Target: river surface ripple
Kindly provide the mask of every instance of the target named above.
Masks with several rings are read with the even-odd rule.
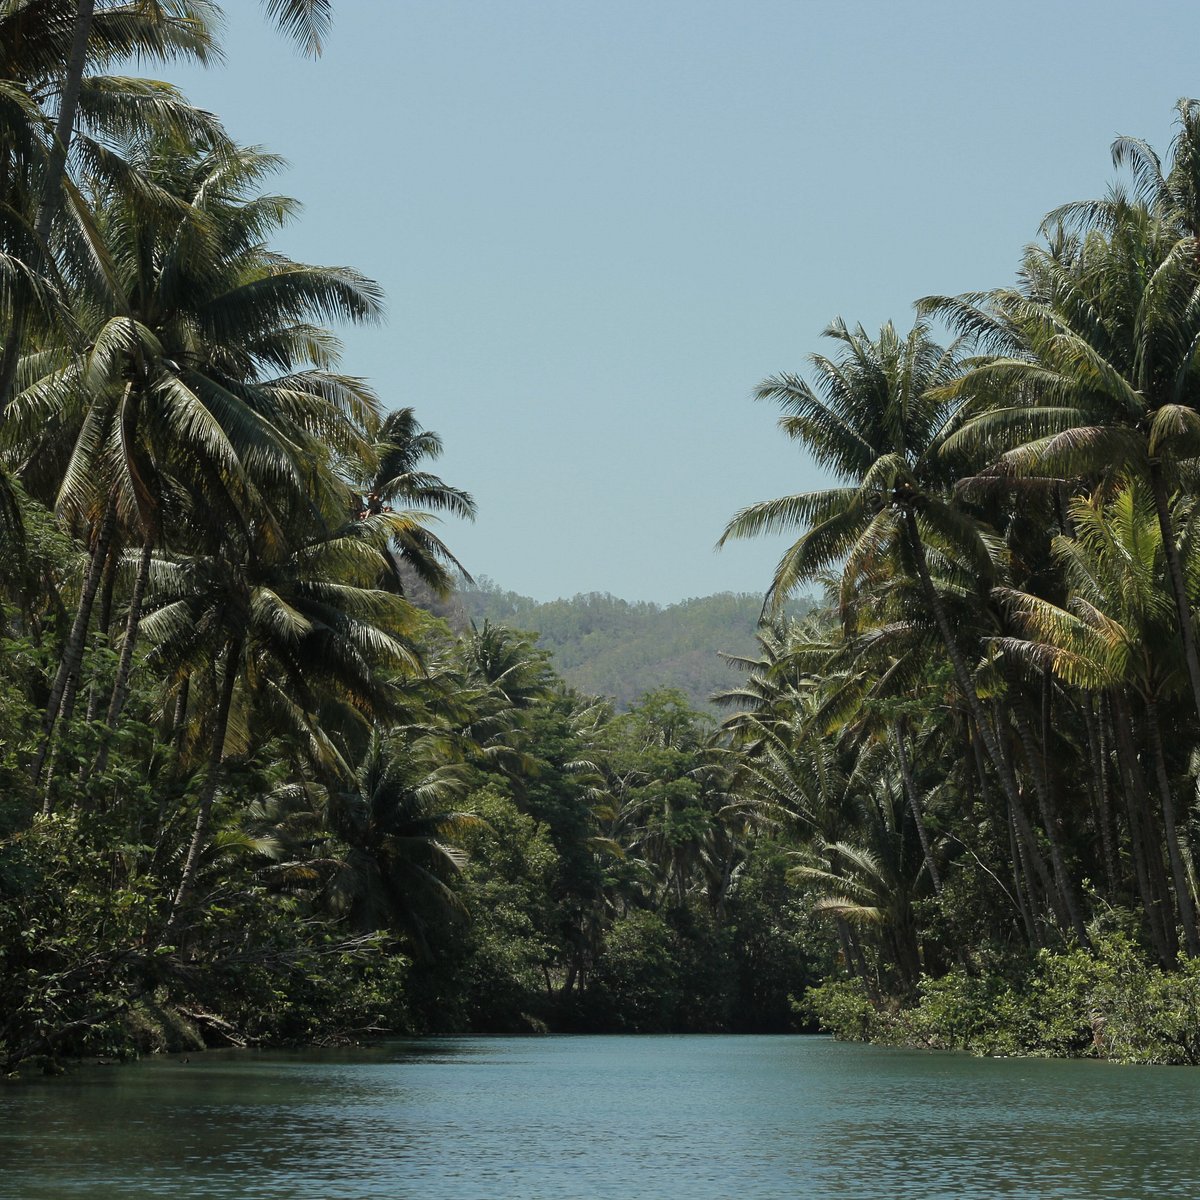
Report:
[[[1200,1149],[1197,1134],[1200,1071],[1041,1060],[989,1060],[838,1044],[822,1037],[677,1037],[434,1039],[332,1053],[207,1055],[80,1071],[69,1078],[0,1086],[0,1197],[4,1200],[366,1200],[745,1200],[1030,1197],[1084,1200],[1200,1197]]]

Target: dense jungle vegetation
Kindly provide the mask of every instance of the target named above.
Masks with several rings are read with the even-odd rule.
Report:
[[[293,262],[270,245],[296,205],[266,189],[276,158],[232,143],[217,121],[163,82],[106,73],[125,63],[213,57],[215,6],[198,0],[0,0],[0,309],[0,540],[0,1067],[140,1047],[330,1039],[383,1031],[786,1028],[795,1020],[788,1000],[816,975],[825,940],[796,912],[784,855],[771,843],[751,852],[746,814],[730,809],[730,769],[709,751],[710,724],[678,692],[656,690],[627,713],[566,686],[532,638],[486,621],[455,631],[427,611],[448,594],[461,566],[429,526],[434,515],[473,516],[472,496],[431,472],[442,445],[408,407],[390,412],[365,381],[342,369],[332,323],[377,320],[380,291],[357,270]],[[264,6],[305,47],[318,49],[328,7],[303,1]]]
[[[1169,156],[1127,137],[1113,147],[1125,184],[1049,214],[1012,287],[922,300],[911,331],[830,325],[831,353],[760,385],[787,434],[835,485],[754,505],[733,517],[724,538],[791,531],[754,649],[727,678],[718,726],[675,689],[651,690],[628,710],[566,685],[534,638],[488,619],[456,631],[417,600],[447,595],[461,566],[429,526],[433,514],[473,515],[471,495],[434,474],[440,439],[342,367],[332,324],[379,319],[379,288],[355,270],[294,262],[270,246],[295,204],[264,189],[278,160],[240,145],[168,84],[107,72],[217,53],[207,0],[0,0],[0,556],[0,1066],[188,1044],[320,1040],[389,1031],[789,1029],[813,1017],[842,1035],[1002,1052],[1089,1053],[1164,1061],[1200,1060],[1200,939],[1195,859],[1200,675],[1195,609],[1200,582],[1200,105],[1183,100]],[[315,0],[269,0],[265,13],[316,52],[330,11]],[[820,612],[790,616],[787,602],[814,585],[826,595]]]

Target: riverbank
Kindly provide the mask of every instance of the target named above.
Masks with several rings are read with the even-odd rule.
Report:
[[[1044,950],[1023,965],[985,974],[956,969],[939,978],[923,978],[917,997],[906,1003],[870,995],[861,980],[830,981],[808,991],[802,1005],[821,1027],[839,1039],[891,1046],[966,1051],[974,1055],[1091,1058],[1113,1062],[1170,1065],[1200,1065],[1200,960],[1184,959],[1171,971],[1152,964],[1128,939],[1114,934],[1097,943],[1094,955],[1081,949],[1056,953]]]

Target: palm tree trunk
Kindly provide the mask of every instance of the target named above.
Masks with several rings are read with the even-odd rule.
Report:
[[[944,607],[932,581],[921,537],[914,512],[910,509],[905,512],[907,528],[923,596],[934,618],[951,663],[955,678],[973,719],[988,756],[1007,795],[1013,801],[1017,797],[1018,789],[1010,768],[1000,753],[994,733],[989,726],[968,668],[954,637]]]
[[[1012,861],[1012,874],[1014,886],[1014,894],[1018,910],[1027,934],[1027,940],[1032,947],[1040,944],[1040,938],[1025,896],[1026,881],[1021,861],[1021,852],[1018,842],[1015,819],[1010,809],[1006,823],[1008,833],[1010,857]]]
[[[59,719],[68,685],[77,675],[81,665],[94,601],[115,528],[116,514],[115,496],[110,495],[100,524],[76,614],[59,667],[52,685],[42,723],[42,740],[30,770],[31,781],[35,787],[40,781],[56,724]]]
[[[878,1002],[879,993],[871,974],[860,944],[853,930],[843,916],[838,916],[835,921],[839,937],[843,944],[851,974],[861,979],[870,999],[874,1002]]]
[[[1160,463],[1152,460],[1149,471],[1152,493],[1166,557],[1172,594],[1175,604],[1187,671],[1197,715],[1200,718],[1200,657],[1197,653],[1190,603],[1173,527],[1165,481]]]
[[[177,758],[181,755],[186,734],[186,725],[190,686],[190,675],[184,677],[178,686],[175,705],[172,718],[171,735],[171,744]]]
[[[200,857],[207,845],[212,805],[220,783],[224,761],[224,747],[232,698],[238,675],[241,652],[241,640],[236,640],[227,647],[204,784],[198,799],[196,822],[180,881],[162,939],[165,944],[171,942],[178,928],[180,919],[190,902]]]
[[[130,600],[122,648],[106,718],[106,728],[101,737],[101,744],[91,773],[100,774],[106,769],[112,736],[128,695],[133,653],[139,628],[142,602],[148,580],[152,558],[152,543],[148,538],[143,547]]]
[[[1123,777],[1136,877],[1142,898],[1151,937],[1163,966],[1175,962],[1177,950],[1174,923],[1167,915],[1166,888],[1154,824],[1147,820],[1146,803],[1147,788],[1137,757],[1130,714],[1123,695],[1115,688],[1109,695],[1115,733],[1118,763]]]
[[[1020,843],[1024,848],[1027,859],[1033,864],[1044,901],[1040,910],[1052,914],[1054,926],[1060,933],[1070,927],[1070,916],[1064,905],[1060,891],[1040,849],[1037,836],[1025,808],[1023,793],[1012,810],[1013,819],[1017,827]],[[1015,778],[1008,742],[1007,738],[999,742],[1000,751],[1008,764],[1010,774]],[[996,729],[1004,728],[1008,722],[1001,717],[1009,710],[997,701],[993,703],[997,712]]]
[[[1108,757],[1105,734],[1106,730],[1102,712],[1099,719],[1092,706],[1092,696],[1086,695],[1081,706],[1087,739],[1092,781],[1092,793],[1095,805],[1095,819],[1101,835],[1107,889],[1110,895],[1117,892],[1119,873],[1113,824]]]
[[[1015,832],[1018,858],[1014,858],[1014,872],[1019,867],[1024,880],[1031,914],[1037,929],[1036,945],[1044,944],[1044,918],[1045,906],[1039,902],[1035,879],[1040,880],[1044,895],[1053,897],[1054,893],[1049,872],[1037,847],[1023,807],[1018,798],[1017,804],[1007,801],[1005,807],[1007,818]],[[986,795],[990,790],[985,761],[979,736],[971,736],[970,741],[981,786]]]
[[[1020,811],[1019,789],[1011,765],[1002,753],[994,731],[988,723],[968,668],[954,637],[941,598],[933,584],[914,511],[907,508],[905,515],[907,529],[923,595],[936,623],[951,662],[957,684],[966,701],[985,748],[1010,805]],[[1077,913],[1068,906],[1067,917],[1082,945],[1088,946],[1086,932]]]
[[[1169,859],[1175,886],[1176,899],[1183,929],[1185,944],[1189,957],[1196,957],[1200,952],[1200,941],[1197,937],[1195,913],[1188,876],[1181,851],[1173,800],[1162,742],[1156,702],[1152,694],[1147,694],[1145,701],[1147,734],[1155,767]]]
[[[1019,702],[1008,704],[1034,785],[1043,825],[1046,831],[1056,887],[1063,907],[1081,945],[1088,948],[1090,943],[1080,915],[1073,888],[1066,866],[1058,829],[1058,816],[1051,791],[1042,769],[1044,762],[1034,743],[1033,734]]]
[[[38,240],[43,249],[47,244],[52,224],[61,204],[62,181],[76,120],[96,0],[76,0],[76,12],[72,44],[62,88],[55,129],[55,137],[48,160],[39,208],[36,230]]]
[[[940,876],[933,856],[927,831],[925,826],[922,808],[912,776],[910,764],[904,744],[904,735],[899,721],[893,721],[892,726],[892,734],[897,754],[903,785],[915,822],[926,865],[930,875],[935,894],[940,896],[942,888]]]
[[[97,619],[97,627],[107,643],[109,637],[114,589],[120,556],[115,545],[110,545],[100,593],[100,603]],[[100,690],[99,681],[94,673],[89,690],[88,705],[85,720],[89,723],[96,719],[98,713]]]

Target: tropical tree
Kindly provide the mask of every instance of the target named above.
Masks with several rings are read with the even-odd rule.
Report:
[[[1175,895],[1188,955],[1200,952],[1189,867],[1190,853],[1181,834],[1164,741],[1161,712],[1186,686],[1186,672],[1174,647],[1176,639],[1161,530],[1151,501],[1142,487],[1131,483],[1106,500],[1102,495],[1074,500],[1070,509],[1075,536],[1055,538],[1054,547],[1071,590],[1064,607],[1020,591],[1003,593],[1018,622],[1035,641],[1008,641],[1008,650],[1028,661],[1049,666],[1066,684],[1112,694],[1120,724],[1132,742],[1129,695],[1139,699],[1155,787],[1157,791]],[[1135,804],[1147,792],[1143,783],[1129,799]]]
[[[469,778],[459,767],[437,762],[436,747],[426,737],[402,730],[386,735],[374,734],[349,786],[331,788],[326,815],[327,825],[345,847],[325,885],[332,911],[346,915],[354,927],[361,930],[390,929],[403,936],[414,953],[428,957],[437,951],[431,933],[465,908],[453,884],[466,859],[456,845],[466,833],[483,825],[478,817],[451,807],[465,796]]]
[[[69,199],[73,220],[87,222],[87,214],[67,171],[72,156],[90,176],[129,177],[129,170],[111,148],[112,143],[151,131],[195,141],[221,139],[220,127],[206,114],[187,106],[173,87],[155,81],[86,75],[88,66],[107,67],[136,56],[162,62],[185,56],[206,62],[215,52],[212,36],[213,5],[204,0],[170,0],[166,3],[145,4],[127,0],[53,0],[32,5],[26,0],[0,2],[0,91],[0,149],[7,161],[5,207],[0,232],[6,256],[0,305],[9,318],[0,357],[0,418],[8,405],[30,319],[50,304],[61,307],[67,299],[58,288],[51,236]],[[45,106],[56,99],[53,121]]]
[[[428,517],[441,512],[473,521],[476,505],[470,494],[450,485],[422,468],[425,460],[439,458],[444,447],[439,435],[422,427],[410,406],[388,414],[373,433],[369,465],[356,480],[365,497],[362,519],[369,520],[394,507],[422,512]],[[447,565],[470,581],[469,575],[447,547],[424,523],[408,522],[392,541],[400,564],[442,597],[451,592],[454,582]]]
[[[95,198],[96,223],[111,266],[99,272],[82,250],[76,261],[82,312],[88,312],[89,347],[25,388],[10,407],[10,426],[23,454],[25,482],[44,493],[56,486],[55,506],[69,524],[91,529],[91,562],[72,629],[46,711],[43,746],[33,768],[38,776],[60,711],[69,718],[91,612],[102,571],[124,534],[141,547],[119,666],[106,718],[112,727],[123,706],[152,548],[164,541],[164,512],[181,519],[181,497],[201,497],[211,520],[234,525],[265,514],[260,496],[269,487],[286,487],[307,495],[319,490],[321,475],[310,467],[326,456],[316,440],[344,455],[365,452],[363,425],[374,416],[374,398],[359,381],[334,373],[336,345],[308,317],[374,318],[380,310],[376,286],[350,270],[308,267],[265,252],[262,241],[293,209],[286,199],[255,194],[258,183],[279,161],[258,151],[227,150],[178,156],[156,146],[142,169],[173,202],[150,212],[122,192],[103,191]]]
[[[1178,630],[1194,705],[1200,717],[1200,666],[1193,609],[1171,513],[1171,496],[1187,487],[1191,464],[1200,452],[1200,413],[1194,400],[1200,369],[1200,278],[1196,237],[1184,233],[1189,176],[1193,168],[1195,114],[1189,105],[1177,150],[1182,156],[1178,168],[1152,187],[1153,163],[1132,143],[1118,142],[1118,158],[1136,160],[1138,178],[1155,198],[1155,210],[1119,196],[1099,209],[1100,226],[1075,237],[1057,229],[1045,246],[1030,247],[1024,260],[1021,287],[954,299],[931,298],[922,305],[975,334],[985,351],[949,392],[974,395],[974,408],[950,448],[987,447],[1010,473],[1061,480],[1086,490],[1096,482],[1135,474],[1147,481],[1161,531]]]
[[[333,699],[364,723],[403,715],[400,698],[391,685],[392,675],[419,671],[420,660],[409,640],[416,616],[405,600],[374,587],[381,565],[378,550],[349,535],[330,535],[299,509],[293,509],[282,523],[292,531],[284,542],[267,525],[254,526],[244,534],[219,536],[210,550],[161,566],[142,626],[150,644],[150,665],[177,686],[191,680],[190,702],[208,729],[208,749],[196,804],[195,824],[164,936],[170,941],[191,901],[200,861],[209,841],[212,809],[230,753],[254,714],[264,714],[314,743],[314,757],[331,757],[335,767],[342,756],[325,742],[316,718],[323,700]],[[237,712],[239,738],[231,738],[231,720]]]
[[[969,412],[955,387],[962,369],[960,344],[941,348],[920,321],[903,339],[889,323],[873,341],[861,327],[851,330],[839,320],[825,332],[842,347],[838,359],[812,355],[817,386],[791,374],[771,378],[759,387],[759,398],[775,400],[785,409],[780,428],[810,451],[816,461],[846,484],[764,502],[744,509],[732,519],[720,541],[799,527],[805,532],[782,557],[768,594],[767,607],[777,606],[798,586],[840,563],[839,609],[847,622],[868,588],[897,573],[914,584],[914,622],[930,618],[949,660],[958,690],[1011,809],[1021,809],[1021,795],[1012,764],[982,703],[967,658],[973,613],[962,605],[991,585],[1004,566],[1000,539],[965,506],[954,490],[956,472],[969,464],[953,453],[955,436]],[[1065,879],[1065,868],[1059,881],[1069,922],[1081,943],[1088,937]]]

